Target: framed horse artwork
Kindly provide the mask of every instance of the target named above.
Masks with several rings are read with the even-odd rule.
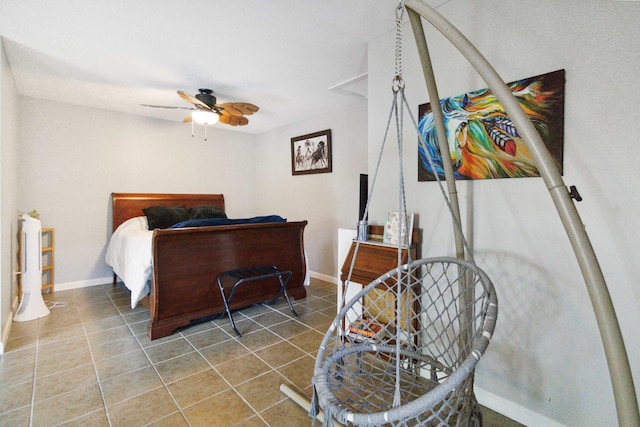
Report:
[[[291,140],[292,175],[299,175],[332,172],[331,139],[331,129],[321,131],[292,138]]]
[[[465,180],[528,177],[541,176],[531,154],[505,110],[490,89],[485,88],[440,100],[455,179]],[[561,173],[563,173],[565,69],[556,71],[508,83],[513,94],[528,116],[539,134]],[[437,176],[444,178],[444,173],[431,104],[421,104],[419,108],[419,129],[424,145],[418,143],[418,181],[435,181]]]

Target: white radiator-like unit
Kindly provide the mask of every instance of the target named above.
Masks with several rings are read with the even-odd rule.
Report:
[[[20,217],[21,227],[22,251],[22,298],[13,320],[17,322],[22,322],[34,320],[47,316],[50,312],[43,299],[41,291],[42,285],[42,240],[41,233],[42,229],[40,220],[25,214]]]

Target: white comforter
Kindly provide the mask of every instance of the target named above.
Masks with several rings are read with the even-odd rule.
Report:
[[[105,257],[106,263],[113,268],[114,272],[131,292],[131,307],[135,308],[139,301],[149,294],[153,268],[152,245],[152,231],[148,230],[147,218],[144,216],[129,219],[120,225],[113,234],[110,240]]]

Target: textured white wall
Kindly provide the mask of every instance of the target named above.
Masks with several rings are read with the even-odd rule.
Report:
[[[17,293],[17,276],[13,274],[17,269],[17,258],[15,254],[17,243],[16,235],[17,231],[17,148],[18,144],[17,131],[17,118],[16,107],[18,98],[12,74],[5,55],[4,48],[0,37],[0,197],[0,330],[0,354],[3,350],[3,344],[8,337],[14,297]]]
[[[305,232],[305,247],[309,258],[310,270],[329,279],[335,278],[337,260],[338,228],[355,228],[358,220],[359,175],[367,172],[367,104],[363,101],[357,101],[349,107],[261,134],[256,139],[256,199],[259,210],[265,214],[273,213],[282,215],[291,220],[309,220]],[[332,134],[332,172],[328,173],[293,176],[291,170],[291,138],[319,131],[331,128]]]
[[[444,4],[439,10],[479,48],[506,82],[565,68],[566,72],[564,178],[567,185],[576,185],[585,200],[577,205],[603,269],[620,322],[637,389],[640,389],[640,312],[639,264],[637,258],[640,228],[635,214],[640,208],[633,160],[640,152],[637,142],[640,129],[635,100],[640,94],[637,78],[640,47],[640,3],[591,0],[578,2],[458,0]],[[604,353],[591,305],[574,256],[547,191],[540,178],[460,182],[458,188],[464,217],[472,199],[475,248],[478,262],[492,277],[500,299],[500,310],[496,334],[476,373],[476,385],[487,395],[496,397],[499,409],[526,424],[540,425],[547,421],[569,425],[596,426],[616,424],[615,406]],[[450,217],[435,183],[417,183],[417,138],[406,120],[405,130],[405,170],[409,211],[418,212],[424,233],[423,256],[453,254],[453,243]],[[390,83],[394,72],[394,33],[389,33],[369,43],[369,170],[373,169],[391,101]],[[427,36],[441,98],[487,87],[442,36],[427,28]],[[397,206],[397,157],[393,140],[385,155],[379,186],[374,195],[371,221],[381,222],[385,212]],[[411,111],[417,116],[417,105],[429,102],[408,23],[404,40],[404,74]]]
[[[111,230],[110,192],[148,192],[225,193],[228,216],[237,217],[274,213],[293,219],[306,219],[310,222],[305,235],[312,271],[332,278],[336,270],[337,228],[356,226],[358,210],[359,174],[366,172],[366,134],[367,104],[362,100],[341,111],[321,116],[258,136],[210,128],[208,141],[204,142],[200,132],[192,139],[189,126],[183,124],[132,116],[24,97],[20,97],[20,127],[18,209],[24,211],[39,210],[44,226],[56,227],[56,283],[76,285],[109,277],[111,272],[102,259]],[[324,129],[333,129],[333,173],[292,177],[289,138]]]
[[[229,131],[209,129],[207,142],[203,141],[201,129],[192,139],[190,125],[132,116],[29,98],[20,98],[20,156],[19,209],[23,211],[38,209],[44,226],[56,228],[56,282],[61,284],[109,277],[112,273],[103,260],[111,228],[111,192],[184,193],[224,193],[229,217],[252,216],[255,212],[255,169],[253,136]]]

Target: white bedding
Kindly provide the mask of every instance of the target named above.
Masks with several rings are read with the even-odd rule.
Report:
[[[148,230],[148,225],[146,216],[132,218],[122,223],[115,231],[110,240],[105,257],[106,263],[113,268],[114,272],[131,292],[131,307],[135,308],[139,301],[150,293],[153,265],[152,242],[153,231]],[[310,285],[310,271],[307,256],[305,252],[306,273],[304,281],[305,286]]]
[[[114,272],[131,292],[131,307],[135,308],[139,301],[150,293],[150,284],[153,268],[152,245],[152,231],[148,230],[147,218],[142,216],[129,219],[120,225],[113,234],[110,240],[105,257],[106,263],[113,268]]]

